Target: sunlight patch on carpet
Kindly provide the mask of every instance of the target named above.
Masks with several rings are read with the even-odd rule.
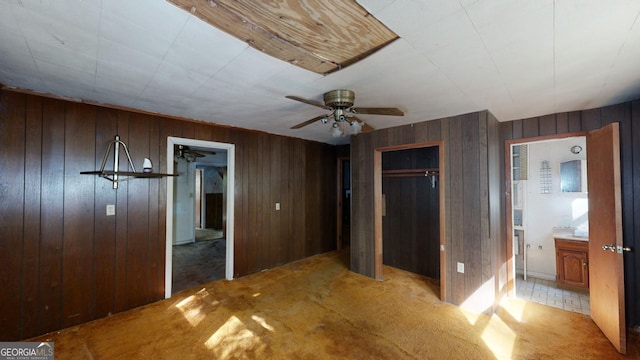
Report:
[[[500,306],[504,309],[516,320],[520,323],[524,322],[524,317],[525,309],[527,305],[527,302],[521,299],[513,298],[505,298],[500,302]]]
[[[461,308],[470,311],[474,313],[482,313],[487,310],[491,309],[495,300],[495,286],[496,286],[494,277],[493,277],[487,281],[460,305]],[[473,319],[473,320],[467,317],[471,324],[474,325],[477,318]]]
[[[204,320],[207,314],[207,311],[203,311],[203,301],[205,297],[209,296],[209,294],[205,289],[201,289],[197,294],[191,295],[179,302],[176,306],[181,312],[183,316],[189,323],[192,327],[196,327],[202,320]],[[217,305],[219,301],[215,301],[210,305]]]
[[[231,358],[240,354],[246,353],[257,348],[265,347],[260,338],[252,331],[236,316],[231,316],[204,344],[208,349],[213,351],[217,358]]]
[[[508,325],[503,322],[497,315],[493,315],[483,332],[481,338],[496,357],[496,359],[511,359],[516,338],[516,334],[510,329]]]

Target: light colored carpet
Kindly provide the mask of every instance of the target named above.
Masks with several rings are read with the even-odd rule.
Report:
[[[384,268],[385,281],[378,281],[347,271],[348,254],[334,252],[313,257],[274,269],[231,281],[222,280],[181,292],[170,299],[41,337],[54,342],[56,359],[365,359],[610,359],[637,358],[640,353],[636,341],[629,339],[629,358],[619,355],[588,316],[516,299],[508,301],[493,317],[468,312],[458,307],[438,300],[438,283],[421,276],[388,267]]]

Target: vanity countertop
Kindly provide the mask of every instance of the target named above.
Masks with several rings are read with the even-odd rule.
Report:
[[[589,238],[584,236],[578,236],[567,234],[553,234],[553,237],[556,239],[560,239],[571,240],[588,242],[589,240]]]

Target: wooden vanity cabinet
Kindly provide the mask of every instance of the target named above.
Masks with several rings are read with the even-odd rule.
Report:
[[[583,241],[559,238],[555,238],[556,256],[557,284],[588,289],[589,285],[588,245],[588,241]]]

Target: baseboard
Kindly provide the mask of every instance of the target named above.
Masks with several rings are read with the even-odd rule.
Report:
[[[540,279],[552,281],[556,281],[556,277],[557,276],[544,273],[541,273],[533,271],[527,271],[527,277],[532,277]],[[516,269],[516,274],[519,275],[523,275],[524,271],[520,269]]]
[[[188,239],[190,240],[179,241],[181,242],[176,242],[173,244],[174,246],[179,245],[190,244],[195,243],[195,240],[193,239]]]

